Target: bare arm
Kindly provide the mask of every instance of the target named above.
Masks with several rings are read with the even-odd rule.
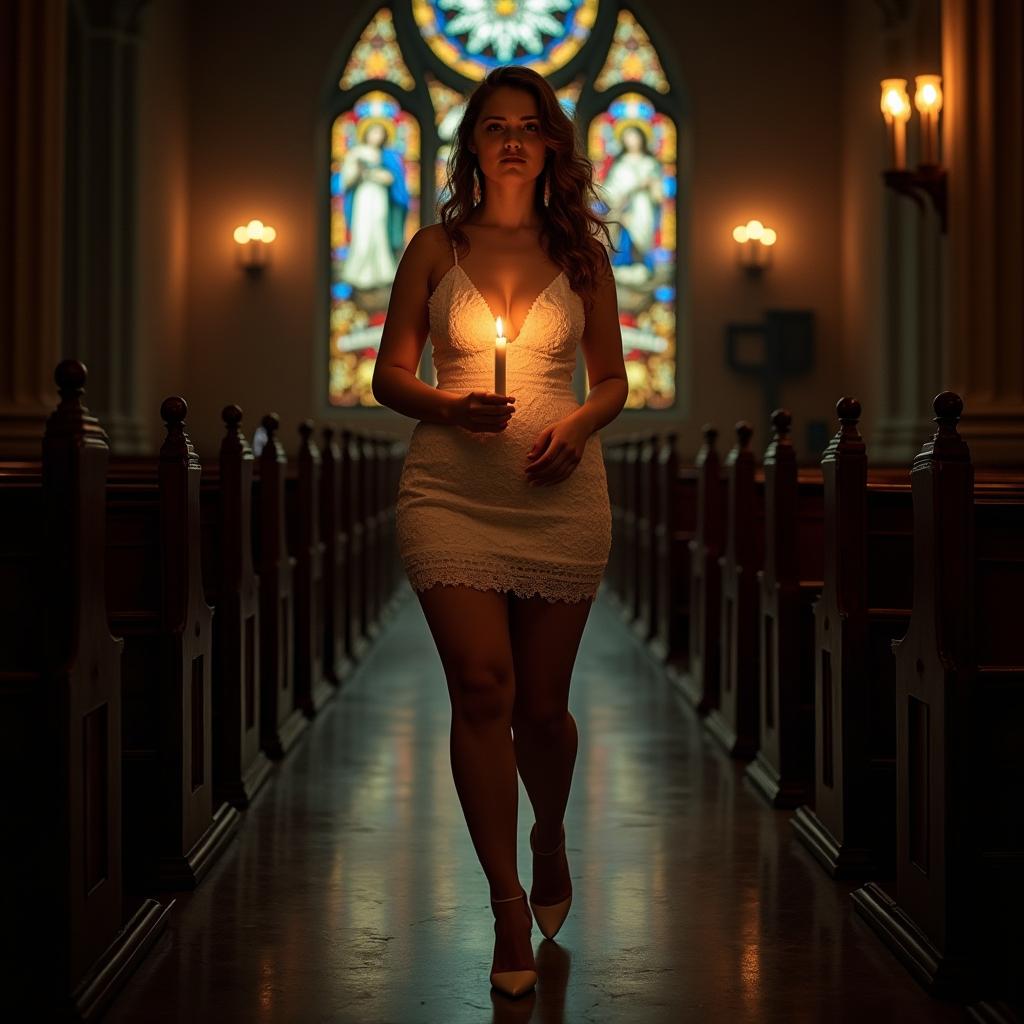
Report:
[[[618,416],[628,397],[628,384],[622,351],[622,341],[614,279],[609,263],[594,295],[594,306],[588,317],[580,345],[584,354],[590,388],[586,400],[573,415],[586,424],[591,433],[598,431]]]
[[[371,383],[371,391],[377,401],[403,415],[431,423],[447,424],[451,422],[456,394],[429,386],[415,376],[429,330],[428,309],[430,268],[438,256],[437,230],[421,229],[411,240],[398,266]]]

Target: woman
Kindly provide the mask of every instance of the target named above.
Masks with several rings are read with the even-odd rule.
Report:
[[[490,981],[508,996],[530,992],[537,980],[530,938],[532,919],[516,865],[517,767],[534,808],[531,908],[545,937],[553,937],[570,909],[571,885],[562,825],[577,749],[576,723],[568,710],[568,685],[581,636],[609,554],[611,515],[598,431],[618,415],[628,396],[614,285],[606,250],[596,235],[607,228],[591,210],[594,201],[591,164],[577,152],[574,129],[544,78],[522,67],[494,69],[470,98],[449,159],[449,199],[441,206],[441,223],[419,230],[400,261],[374,372],[372,391],[377,401],[417,420],[400,479],[396,516],[400,553],[441,656],[452,706],[451,759],[456,789],[490,890],[496,937]],[[507,345],[507,395],[494,393],[496,317],[503,317]],[[583,347],[591,389],[582,407],[570,389],[577,342]],[[428,331],[433,344],[438,388],[417,380],[416,372]]]

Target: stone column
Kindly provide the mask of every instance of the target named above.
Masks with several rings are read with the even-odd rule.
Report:
[[[105,427],[114,454],[139,453],[147,448],[147,435],[138,414],[134,343],[136,288],[136,124],[137,54],[139,39],[139,13],[147,0],[81,0],[72,6],[68,40],[69,102],[68,106],[67,215],[63,330],[65,354],[84,362],[90,371],[90,406]]]
[[[964,414],[960,428],[976,464],[1024,464],[1024,132],[1024,11],[1018,0],[943,0],[944,150],[949,171],[950,327],[947,386],[964,397]]]
[[[0,39],[4,39],[0,68],[0,135],[5,155],[0,162],[0,413],[0,456],[40,455],[45,419],[57,401],[52,374],[61,357],[60,326],[65,77],[66,0],[0,0]]]
[[[877,390],[878,419],[868,442],[872,463],[909,464],[934,430],[932,400],[945,386],[945,319],[943,313],[945,246],[940,220],[927,197],[919,204],[884,188],[883,266],[885,296]],[[913,103],[914,75],[940,72],[939,10],[937,0],[919,0],[915,3],[896,0],[878,0],[882,18],[880,78],[892,75],[908,78],[908,91]],[[908,166],[917,166],[921,119],[915,110],[908,128]],[[875,119],[879,156],[883,151],[881,114]],[[879,174],[886,161],[878,160],[878,188],[883,189]]]

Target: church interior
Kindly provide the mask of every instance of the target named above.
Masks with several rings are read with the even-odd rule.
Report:
[[[395,0],[218,0],[0,0],[0,138],[0,493],[0,736],[6,781],[0,1012],[7,1021],[447,1023],[530,1020],[544,1023],[1024,1022],[1024,42],[1020,0]],[[415,233],[436,221],[452,140],[470,94],[493,66],[525,64],[546,77],[575,126],[617,245],[611,256],[630,396],[600,435],[612,517],[612,551],[575,663],[571,699],[581,743],[564,829],[576,901],[557,939],[536,938],[537,989],[521,999],[489,990],[487,892],[451,779],[445,673],[399,558],[394,502],[415,422],[376,401],[371,380],[399,259]],[[530,802],[519,798],[519,865],[528,878]],[[571,387],[582,404],[590,388],[581,352]],[[437,386],[428,338],[417,376]]]

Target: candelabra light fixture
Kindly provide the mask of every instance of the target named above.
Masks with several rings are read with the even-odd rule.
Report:
[[[252,219],[247,224],[235,228],[233,237],[237,245],[238,262],[246,271],[253,273],[261,271],[269,261],[269,247],[276,237],[276,230],[257,219]]]
[[[908,196],[924,209],[924,195],[928,196],[940,218],[942,230],[946,231],[947,209],[947,172],[939,160],[939,116],[943,101],[941,76],[933,74],[915,76],[914,106],[920,114],[921,124],[919,160],[916,170],[907,168],[907,125],[913,115],[905,78],[889,78],[881,81],[881,110],[888,134],[889,167],[882,173],[885,184],[899,193]]]
[[[777,233],[771,228],[766,226],[759,220],[754,219],[734,228],[732,234],[738,246],[738,260],[740,265],[748,274],[759,275],[770,263],[771,251],[777,240]]]

